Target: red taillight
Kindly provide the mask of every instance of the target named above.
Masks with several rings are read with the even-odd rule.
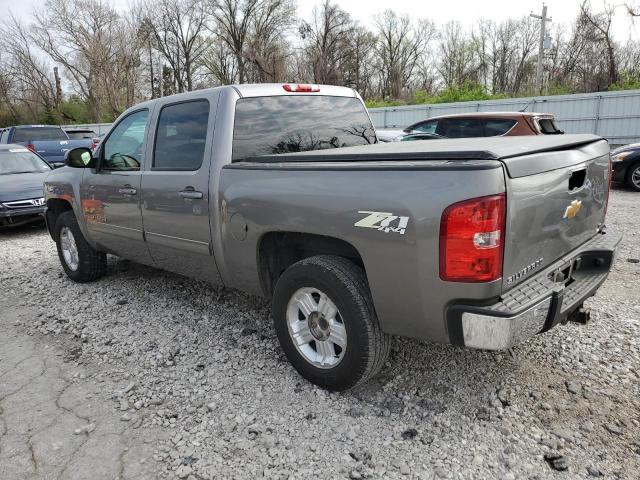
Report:
[[[317,85],[303,84],[284,84],[283,87],[285,91],[298,93],[299,92],[319,92],[321,88]]]
[[[92,150],[95,150],[100,142],[100,138],[96,138],[98,137],[92,139]]]
[[[502,276],[505,223],[505,212],[506,202],[504,194],[471,199],[451,205],[444,212],[441,219],[440,232],[440,278],[447,281],[466,282],[487,282],[495,280]]]
[[[31,143],[28,143],[26,146],[26,148],[35,153],[36,151],[35,145]]]

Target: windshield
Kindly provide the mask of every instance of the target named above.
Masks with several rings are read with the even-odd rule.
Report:
[[[60,127],[20,127],[15,129],[14,136],[11,142],[25,142],[32,141],[55,140],[67,140],[68,138]]]
[[[232,160],[237,161],[256,156],[364,145],[376,143],[375,131],[362,103],[358,98],[304,95],[245,98],[237,101],[235,118]]]
[[[0,175],[4,175],[22,173],[37,173],[51,170],[51,167],[44,161],[36,155],[27,149],[17,149],[4,150],[0,151]]]

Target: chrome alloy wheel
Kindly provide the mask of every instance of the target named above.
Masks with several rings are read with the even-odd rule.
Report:
[[[66,264],[72,271],[76,271],[79,266],[79,259],[77,245],[73,233],[69,228],[65,226],[60,231],[60,244],[64,260]]]
[[[634,185],[636,188],[640,188],[640,166],[637,166],[631,175],[631,181]]]
[[[347,333],[342,317],[333,301],[324,293],[316,288],[305,287],[297,290],[290,298],[287,309],[287,322],[289,334],[299,353],[310,363],[319,368],[332,368],[339,364],[344,357],[347,346]]]

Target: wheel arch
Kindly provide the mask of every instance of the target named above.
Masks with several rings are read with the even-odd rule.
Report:
[[[303,259],[318,255],[333,255],[345,258],[362,268],[366,277],[366,271],[362,257],[357,249],[350,243],[339,238],[308,233],[286,231],[266,232],[259,240],[257,250],[257,261],[260,286],[264,294],[269,299],[272,295],[277,281],[280,276],[289,266]]]
[[[56,240],[55,235],[55,226],[57,219],[63,212],[68,211],[73,211],[73,208],[70,202],[64,199],[58,198],[53,198],[48,200],[47,201],[46,206],[47,206],[45,218],[48,231],[51,237],[54,241]]]

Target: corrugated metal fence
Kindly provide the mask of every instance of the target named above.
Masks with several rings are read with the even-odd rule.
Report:
[[[474,112],[501,111],[519,111],[553,113],[559,127],[567,133],[592,133],[605,137],[613,145],[640,142],[640,90],[622,91],[553,96],[545,96],[511,99],[392,107],[369,109],[375,128],[402,128],[421,120],[440,115]]]

